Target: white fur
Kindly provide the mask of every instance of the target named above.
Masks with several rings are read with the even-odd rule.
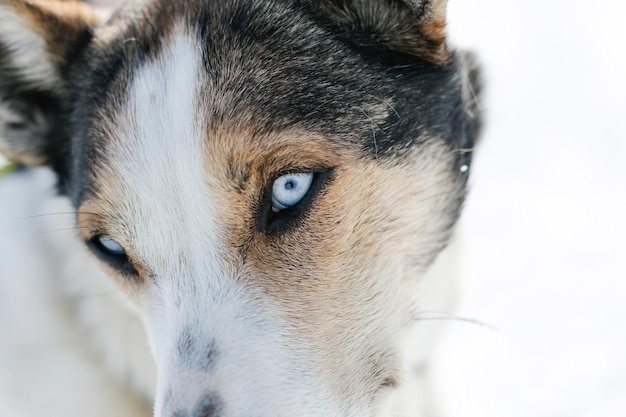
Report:
[[[53,63],[53,58],[49,51],[45,40],[31,27],[10,7],[0,4],[0,41],[9,49],[12,66],[25,82],[41,87],[54,88],[57,81],[57,72]]]
[[[244,287],[237,279],[236,270],[226,260],[223,232],[216,216],[217,210],[207,175],[204,144],[207,139],[199,87],[203,83],[200,75],[201,55],[197,39],[179,26],[165,50],[158,59],[145,65],[132,81],[127,105],[111,123],[113,137],[107,152],[112,159],[111,168],[120,182],[115,199],[126,203],[117,212],[125,221],[130,234],[138,238],[132,243],[154,273],[155,290],[142,299],[145,320],[159,368],[159,382],[156,407],[156,416],[168,416],[179,409],[191,411],[208,392],[217,393],[231,417],[290,415],[307,416],[330,416],[339,415],[315,378],[302,372],[308,358],[292,349],[293,341],[285,337],[280,311],[260,293]],[[218,352],[216,362],[211,372],[190,368],[178,354],[178,343],[186,328],[199,345],[214,343]],[[174,402],[167,402],[167,393],[173,389]]]

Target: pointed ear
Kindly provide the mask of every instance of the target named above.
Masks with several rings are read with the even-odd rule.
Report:
[[[447,0],[303,0],[305,4],[320,16],[344,33],[345,37],[361,47],[383,47],[396,52],[416,56],[435,63],[442,63],[448,60],[448,52],[446,48],[446,10]]]
[[[88,5],[75,1],[50,1],[0,0],[0,152],[17,162],[32,165],[50,164],[55,152],[50,130],[64,96],[65,84],[61,73],[73,57],[92,40],[91,28],[99,22],[98,16]]]

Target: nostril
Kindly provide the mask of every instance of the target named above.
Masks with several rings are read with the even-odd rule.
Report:
[[[223,412],[222,401],[218,395],[214,393],[210,393],[203,398],[198,404],[194,411],[190,412],[183,410],[179,410],[174,412],[170,417],[223,417]]]
[[[217,394],[209,394],[201,402],[192,417],[221,417],[222,408],[222,404],[220,399]]]
[[[194,417],[218,417],[218,414],[219,410],[217,406],[213,404],[210,404],[205,406],[199,411],[201,412]]]

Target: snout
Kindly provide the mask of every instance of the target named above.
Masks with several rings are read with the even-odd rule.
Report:
[[[289,416],[308,417],[333,416],[328,394],[314,369],[311,356],[303,354],[306,350],[298,344],[297,338],[288,336],[284,330],[288,327],[276,317],[269,314],[262,314],[252,303],[234,299],[223,291],[222,298],[213,303],[196,303],[203,309],[178,307],[164,303],[160,305],[164,313],[153,316],[158,319],[147,322],[158,370],[158,383],[154,417],[278,417]]]
[[[214,372],[219,363],[220,354],[215,340],[210,337],[200,337],[188,328],[180,333],[176,341],[173,356],[173,365],[163,372],[168,376],[163,390],[164,394],[157,404],[157,417],[214,417],[223,415],[223,399],[217,391],[205,387],[206,382],[214,378]]]
[[[346,415],[338,412],[331,395],[319,378],[319,373],[314,370],[310,356],[299,354],[303,349],[290,349],[290,344],[276,337],[281,332],[269,322],[256,321],[254,326],[243,325],[234,319],[227,328],[208,333],[186,330],[177,335],[166,351],[156,352],[159,377],[155,407],[155,417],[323,417]]]
[[[256,416],[260,417],[298,415],[298,402],[306,409],[306,397],[302,396],[302,389],[310,386],[310,382],[302,378],[296,370],[297,366],[286,361],[287,355],[274,343],[252,337],[246,339],[242,337],[232,338],[221,332],[221,336],[210,336],[195,334],[190,330],[184,330],[175,340],[168,353],[156,358],[159,365],[159,380],[155,411],[155,417],[243,417]],[[305,415],[314,415],[307,411]]]
[[[379,346],[388,346],[381,336],[370,336],[382,333],[366,326],[358,331],[354,320],[337,320],[327,327],[332,336],[320,330],[314,335],[309,331],[323,326],[319,318],[294,318],[283,304],[250,283],[252,278],[244,279],[240,271],[213,271],[202,264],[193,268],[206,272],[180,275],[171,271],[157,273],[158,283],[146,295],[143,304],[145,324],[157,365],[158,379],[154,417],[371,417],[377,407],[373,397],[388,361]],[[221,264],[216,260],[210,267]]]

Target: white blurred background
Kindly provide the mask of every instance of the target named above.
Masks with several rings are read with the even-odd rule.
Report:
[[[486,126],[473,168],[472,188],[461,228],[464,242],[463,295],[459,315],[480,320],[494,327],[495,331],[463,323],[453,323],[444,341],[438,361],[444,417],[626,417],[626,163],[626,3],[615,0],[531,0],[523,1],[481,0],[449,0],[449,30],[454,44],[477,51],[483,65],[486,88],[484,106]]]
[[[438,355],[437,370],[443,417],[626,417],[626,269],[624,257],[626,229],[626,62],[626,4],[615,0],[531,0],[523,1],[481,0],[450,0],[449,30],[454,44],[476,51],[484,67],[485,94],[484,107],[486,126],[473,168],[472,188],[461,228],[465,248],[462,266],[463,294],[458,316],[482,321],[495,329],[459,322],[451,323]]]

